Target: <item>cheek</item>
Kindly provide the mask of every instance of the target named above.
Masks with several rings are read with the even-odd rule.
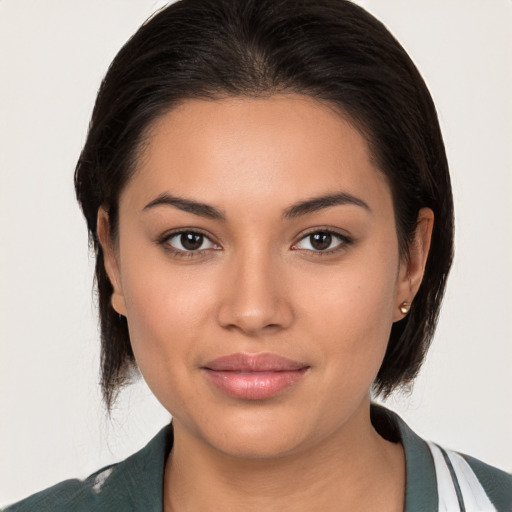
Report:
[[[391,245],[388,251],[359,252],[357,257],[340,265],[325,269],[325,273],[314,276],[303,283],[309,292],[306,300],[302,301],[302,315],[310,319],[310,337],[318,340],[317,349],[329,353],[323,360],[339,375],[343,374],[345,382],[356,383],[365,378],[371,384],[382,362],[389,338],[392,325],[396,290],[398,251]]]
[[[195,280],[180,274],[171,275],[163,273],[153,272],[149,274],[145,273],[140,279],[132,279],[125,288],[127,296],[126,300],[128,316],[141,332],[140,333],[144,343],[153,341],[168,343],[179,339],[174,334],[193,338],[204,322],[205,310],[210,308],[211,294],[205,282],[200,286],[196,286]]]
[[[123,290],[126,306],[130,339],[137,363],[144,378],[157,397],[161,395],[161,389],[168,387],[176,388],[183,379],[184,375],[193,368],[197,351],[209,339],[204,335],[206,318],[211,317],[212,299],[212,280],[199,275],[190,266],[177,270],[163,260],[150,262],[134,255],[123,262]],[[139,263],[145,261],[144,266]]]

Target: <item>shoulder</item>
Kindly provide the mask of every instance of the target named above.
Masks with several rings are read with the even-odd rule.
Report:
[[[34,494],[8,507],[4,512],[31,512],[37,510],[41,512],[62,512],[72,510],[79,512],[84,511],[88,511],[100,509],[101,502],[105,500],[105,493],[102,492],[103,485],[112,474],[118,465],[114,464],[95,473],[84,480],[72,479],[61,482],[49,488]]]
[[[480,511],[512,512],[512,475],[467,455],[458,453],[429,442],[428,444],[434,463],[437,479],[438,492],[440,499],[448,509],[457,505]]]
[[[498,511],[502,511],[512,512],[512,475],[468,455],[461,454],[461,456],[466,462],[483,487]]]
[[[406,512],[419,512],[469,510],[480,512],[512,512],[512,475],[467,455],[458,453],[422,439],[395,413],[373,403],[372,408],[372,420],[376,429],[387,439],[401,442],[404,448],[406,460]]]
[[[109,512],[113,510],[123,510],[123,512],[144,510],[161,512],[161,499],[165,461],[172,445],[172,428],[168,426],[160,431],[145,447],[123,461],[103,468],[83,480],[74,479],[64,481],[47,489],[32,495],[6,508],[3,512],[67,512],[71,510],[75,512]]]

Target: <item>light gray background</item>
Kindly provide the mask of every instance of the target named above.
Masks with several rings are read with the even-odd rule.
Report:
[[[142,383],[125,392],[110,422],[104,415],[97,386],[99,352],[96,319],[91,290],[92,264],[88,257],[86,229],[73,196],[72,173],[84,138],[97,87],[116,51],[156,6],[154,0],[0,0],[0,506],[68,477],[83,476],[140,448],[169,418]],[[436,340],[412,395],[394,397],[387,404],[401,413],[419,434],[512,472],[512,182],[511,178],[512,106],[512,2],[508,0],[360,0],[362,4],[386,23],[412,56],[425,77],[438,107],[452,171],[457,214],[457,255]]]

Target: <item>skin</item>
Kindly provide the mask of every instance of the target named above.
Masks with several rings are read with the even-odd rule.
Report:
[[[263,99],[188,100],[153,123],[134,175],[120,196],[119,239],[110,239],[107,212],[100,208],[97,228],[104,251],[106,268],[114,288],[112,304],[116,311],[127,317],[132,345],[141,373],[160,402],[173,416],[175,443],[164,476],[164,511],[211,510],[211,503],[220,503],[225,511],[404,510],[405,465],[402,447],[384,440],[371,426],[369,390],[383,359],[392,323],[404,318],[398,307],[404,301],[411,302],[421,282],[430,243],[433,215],[429,209],[420,210],[416,235],[407,261],[400,257],[390,188],[384,175],[375,167],[365,138],[344,117],[326,105],[300,95],[278,95]],[[273,353],[307,364],[308,370],[299,381],[270,399],[244,400],[225,395],[205,376],[202,366],[214,358],[240,352],[252,354]],[[352,195],[368,207],[350,203],[334,205],[292,217],[282,217],[292,205],[334,192]],[[213,206],[223,214],[224,220],[205,217],[169,204],[146,206],[164,193]],[[198,231],[207,236],[200,248],[186,254],[176,230]],[[328,250],[317,250],[308,235],[328,229],[336,233]]]

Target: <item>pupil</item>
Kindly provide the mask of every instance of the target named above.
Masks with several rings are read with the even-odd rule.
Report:
[[[200,248],[203,242],[203,235],[194,233],[185,233],[181,235],[181,243],[184,248],[188,250],[196,250]]]
[[[320,250],[324,250],[330,247],[332,240],[332,236],[330,233],[322,232],[311,235],[311,244],[315,249]]]

